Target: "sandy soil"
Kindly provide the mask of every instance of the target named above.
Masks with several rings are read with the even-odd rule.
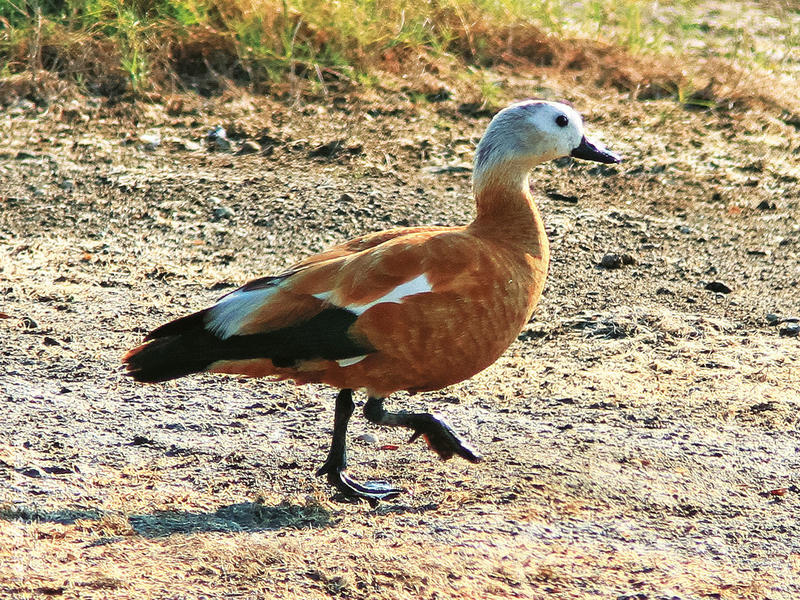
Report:
[[[469,381],[437,393],[394,397],[392,406],[438,411],[485,454],[485,463],[441,462],[425,448],[354,418],[351,429],[351,471],[357,478],[389,478],[410,493],[376,508],[340,503],[313,473],[326,454],[332,422],[333,389],[199,375],[165,385],[138,385],[121,375],[119,357],[155,325],[200,307],[249,278],[276,272],[305,256],[360,233],[401,225],[466,223],[473,213],[468,166],[490,112],[470,112],[456,100],[414,104],[401,95],[328,98],[312,103],[253,98],[109,107],[90,103],[43,110],[22,103],[0,117],[0,407],[0,596],[14,598],[583,598],[658,599],[800,597],[800,546],[795,519],[800,505],[799,364],[800,270],[800,131],[767,111],[691,111],[670,100],[634,102],[607,89],[599,96],[520,79],[506,87],[510,98],[542,93],[575,98],[589,129],[626,156],[623,165],[608,167],[565,160],[538,168],[532,179],[553,242],[551,274],[539,310],[519,339],[494,366]],[[205,133],[221,123],[233,141],[232,152],[209,150]],[[631,255],[633,263],[607,269],[599,264],[607,253]],[[260,152],[234,154],[244,141],[259,142]]]

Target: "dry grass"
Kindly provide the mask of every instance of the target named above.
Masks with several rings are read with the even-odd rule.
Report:
[[[345,514],[346,527],[296,527],[288,523],[244,533],[200,532],[155,537],[136,533],[126,517],[119,515],[67,523],[7,521],[0,532],[0,590],[17,598],[39,598],[52,595],[67,598],[190,598],[218,597],[269,598],[379,598],[388,600],[411,598],[538,598],[551,593],[561,598],[614,597],[625,588],[643,594],[667,591],[682,596],[745,600],[761,598],[772,577],[766,573],[759,581],[715,561],[632,545],[625,551],[614,550],[598,539],[596,543],[550,542],[540,536],[524,533],[511,540],[498,540],[477,529],[454,544],[437,541],[436,536],[403,528],[403,515],[390,509],[371,515],[365,523]],[[463,518],[463,507],[442,505],[436,512],[437,523]],[[294,509],[322,514],[325,508],[313,503]],[[504,517],[491,509],[479,519],[492,521]],[[531,533],[547,524],[535,518]],[[376,532],[393,532],[386,537],[376,536]],[[24,555],[13,549],[25,547]]]
[[[51,13],[25,15],[7,8],[5,37],[0,39],[0,54],[6,57],[5,76],[0,82],[0,100],[7,102],[15,97],[51,99],[63,93],[63,87],[117,99],[132,92],[193,90],[215,94],[237,84],[279,93],[288,83],[294,93],[324,94],[367,85],[406,90],[415,100],[444,99],[466,87],[480,89],[483,104],[492,104],[499,92],[479,69],[488,68],[535,72],[614,89],[640,100],[670,97],[685,105],[700,108],[746,108],[761,104],[785,110],[790,117],[798,112],[795,85],[798,45],[793,26],[799,20],[789,6],[742,3],[738,10],[682,0],[653,3],[599,0],[578,8],[568,3],[470,2],[463,1],[390,3],[253,0],[151,0],[129,3],[118,0],[88,0],[73,3],[66,17]],[[430,82],[416,90],[417,80]]]

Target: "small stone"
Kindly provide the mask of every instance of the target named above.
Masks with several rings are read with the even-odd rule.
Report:
[[[546,190],[545,192],[548,197],[554,200],[566,203],[573,204],[577,204],[579,200],[578,196],[574,195],[566,195],[561,193],[554,190]]]
[[[243,155],[257,153],[261,152],[261,145],[253,140],[245,140],[241,145],[239,149],[236,154],[239,155]]]
[[[773,313],[767,313],[765,318],[770,325],[776,325],[780,322],[780,318],[777,314]]]
[[[618,269],[623,267],[623,266],[635,264],[635,260],[634,257],[628,254],[623,254],[609,253],[604,255],[599,263],[600,268],[613,269]]]
[[[40,478],[44,477],[44,473],[36,467],[25,467],[23,468],[17,469],[17,472],[25,476],[33,478]]]
[[[223,205],[213,208],[212,214],[215,220],[228,219],[233,218],[236,214],[234,210],[230,207]]]
[[[336,139],[319,145],[310,150],[308,154],[311,157],[324,157],[329,158],[339,153],[344,147],[346,140],[342,139]]]
[[[800,321],[787,322],[784,327],[779,330],[779,335],[782,337],[796,337],[800,336]]]
[[[152,151],[156,149],[161,143],[161,135],[157,133],[148,133],[140,135],[138,139],[144,149],[148,151]]]
[[[426,100],[433,103],[438,102],[443,102],[449,100],[453,97],[454,92],[443,86],[438,89],[438,90],[430,92],[425,95]]]
[[[344,194],[343,192],[339,198],[340,203],[341,202],[352,202],[356,199],[350,194],[345,192]]]
[[[84,122],[88,122],[90,119],[89,115],[83,112],[79,107],[79,105],[65,107],[61,113],[61,120],[68,123]]]
[[[70,474],[75,473],[75,469],[70,467],[59,465],[52,466],[46,466],[41,469],[46,473],[56,475]]]
[[[31,318],[26,316],[21,319],[21,324],[24,329],[38,329],[39,326],[38,323]]]
[[[777,205],[773,202],[765,199],[766,200],[763,200],[758,204],[756,208],[760,210],[775,210]]]
[[[713,281],[708,283],[704,287],[705,289],[716,293],[728,294],[733,291],[730,287],[723,283],[719,281]]]
[[[206,138],[209,150],[228,151],[231,149],[231,143],[227,136],[225,128],[219,125],[207,133]]]
[[[656,291],[657,296],[658,295],[675,295],[675,292],[668,288],[664,287],[659,287]]]
[[[355,439],[362,441],[369,445],[375,445],[379,442],[376,436],[370,433],[365,433],[360,435]]]
[[[194,141],[190,140],[181,140],[181,144],[184,150],[192,152],[195,151],[200,150],[201,145]]]
[[[690,234],[692,231],[690,227],[683,225],[681,226],[677,226],[676,228],[680,233],[685,234]]]
[[[71,179],[65,179],[61,184],[60,186],[62,190],[69,192],[73,191],[73,190],[75,186],[75,181]]]
[[[35,152],[28,150],[21,150],[17,152],[16,157],[17,160],[21,160],[37,158],[37,154]]]

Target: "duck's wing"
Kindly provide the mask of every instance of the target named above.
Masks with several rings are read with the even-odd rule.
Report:
[[[416,229],[384,232],[359,238],[299,263],[283,274],[254,280],[224,296],[214,306],[160,326],[147,336],[144,344],[128,352],[123,358],[131,375],[142,381],[161,381],[204,370],[221,370],[221,363],[250,361],[246,374],[268,374],[276,368],[302,367],[303,362],[323,360],[343,360],[372,353],[374,349],[364,337],[354,333],[352,326],[364,310],[364,284],[369,282],[371,296],[380,298],[404,283],[405,273],[388,274],[382,265],[381,255],[390,258],[396,253],[382,250],[381,246],[401,238],[407,241],[400,246],[411,247],[420,242],[416,238],[432,234]]]
[[[214,364],[209,370],[258,376],[274,374],[304,383],[323,382],[342,388],[364,388],[382,396],[401,389],[416,390],[436,389],[469,377],[492,363],[509,346],[526,322],[541,289],[546,266],[539,260],[502,249],[502,245],[482,240],[462,229],[445,231],[427,231],[394,238],[363,251],[314,264],[296,272],[279,285],[269,301],[251,309],[225,313],[218,305],[209,323],[220,336],[266,335],[270,331],[290,331],[292,327],[302,327],[312,345],[324,338],[326,352],[295,354],[295,361],[231,359]],[[290,323],[283,317],[277,322],[277,315],[287,315],[292,307],[305,306],[308,311]],[[316,315],[335,315],[342,327],[336,329],[316,320]],[[244,309],[246,294],[239,301]]]

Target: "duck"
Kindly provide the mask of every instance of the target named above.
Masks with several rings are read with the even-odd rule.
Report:
[[[157,383],[203,372],[292,380],[297,385],[321,383],[339,390],[335,402],[332,438],[326,460],[316,472],[347,499],[366,500],[372,504],[398,496],[406,490],[383,481],[358,482],[347,473],[346,428],[355,409],[354,390],[367,392],[362,414],[372,424],[411,430],[411,442],[421,437],[442,460],[457,456],[476,464],[483,457],[442,418],[429,412],[388,411],[384,401],[396,391],[414,393],[439,390],[467,379],[490,366],[505,352],[528,322],[540,298],[548,272],[549,246],[544,224],[529,184],[530,171],[538,164],[566,156],[602,163],[619,163],[622,157],[586,136],[582,117],[569,103],[543,100],[522,100],[499,111],[490,122],[476,149],[472,177],[475,217],[469,225],[404,227],[363,235],[305,259],[276,275],[258,278],[221,297],[215,304],[157,327],[121,359],[128,375],[138,382]]]

